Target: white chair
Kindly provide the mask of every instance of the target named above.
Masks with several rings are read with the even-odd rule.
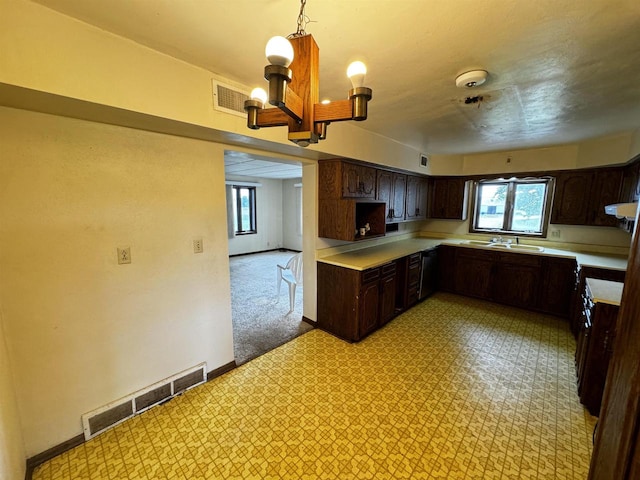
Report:
[[[277,264],[277,284],[278,300],[280,295],[280,290],[282,279],[289,285],[289,297],[290,309],[287,315],[294,310],[296,285],[302,285],[303,279],[302,273],[303,265],[302,253],[298,253],[289,259],[289,260],[285,266]]]

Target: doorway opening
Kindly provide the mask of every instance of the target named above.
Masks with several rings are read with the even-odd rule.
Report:
[[[236,364],[240,365],[312,329],[303,319],[303,300],[304,288],[300,278],[296,285],[291,309],[289,284],[283,280],[278,295],[278,265],[285,267],[291,258],[302,251],[302,164],[247,153],[227,150],[225,154],[225,174],[227,194],[227,225],[229,241],[229,254],[234,352]],[[285,272],[286,279],[292,280],[291,272]]]

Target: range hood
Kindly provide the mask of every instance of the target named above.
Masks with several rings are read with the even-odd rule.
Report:
[[[609,215],[613,215],[619,218],[625,218],[629,220],[635,220],[636,214],[638,207],[638,202],[633,203],[623,203],[613,204],[605,206],[605,213]]]

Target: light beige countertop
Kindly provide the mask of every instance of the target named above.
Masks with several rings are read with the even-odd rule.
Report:
[[[615,305],[620,305],[624,283],[619,282],[590,278],[586,278],[586,283],[588,288],[591,293],[592,299],[594,303],[605,303]]]
[[[379,266],[400,258],[425,250],[436,247],[442,243],[442,239],[412,238],[383,244],[328,256],[322,258],[318,258],[318,262],[324,263],[360,271]]]
[[[376,267],[411,254],[436,247],[442,244],[476,249],[496,251],[495,248],[465,243],[466,239],[446,238],[430,238],[419,237],[381,244],[318,258],[318,262],[324,263],[360,271]],[[507,250],[512,253],[541,255],[571,258],[575,258],[579,265],[622,270],[627,270],[627,257],[605,254],[576,252],[567,250],[545,248],[542,252]]]

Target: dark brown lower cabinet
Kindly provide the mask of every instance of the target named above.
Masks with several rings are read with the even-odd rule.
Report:
[[[418,303],[418,295],[420,288],[420,272],[421,268],[420,259],[420,252],[417,252],[397,261],[401,269],[399,273],[399,278],[403,280],[405,285],[399,284],[397,303],[404,310]]]
[[[633,237],[616,327],[616,339],[605,386],[592,455],[588,480],[637,480],[640,476],[640,389],[640,325],[640,250],[640,237],[637,227]]]
[[[494,252],[478,250],[472,250],[466,251],[461,249],[456,252],[455,263],[455,291],[460,294],[470,296],[482,298],[490,298],[490,288],[492,272],[492,268],[494,260]]]
[[[377,278],[376,280],[363,284],[361,289],[359,309],[361,313],[359,324],[357,330],[357,339],[360,339],[377,329],[378,325],[379,315],[378,316],[380,293],[379,282]]]
[[[496,302],[534,310],[538,302],[538,289],[541,272],[541,257],[528,255],[497,253],[491,274],[491,298]]]
[[[626,271],[624,270],[611,269],[589,266],[581,266],[580,268],[574,300],[572,302],[570,313],[570,327],[573,334],[577,339],[582,326],[583,302],[582,292],[585,292],[586,282],[586,278],[590,278],[613,281],[620,282],[624,282]]]
[[[318,327],[343,339],[352,342],[358,341],[385,324],[396,315],[397,281],[397,263],[394,261],[382,266],[362,271],[321,263],[317,264],[317,319]]]
[[[578,394],[581,401],[593,416],[599,416],[608,367],[613,350],[619,306],[596,301],[592,297],[587,286],[581,296],[583,303],[581,328],[578,338],[578,343],[576,351],[576,365],[578,384]]]
[[[438,288],[442,291],[454,293],[456,291],[455,284],[455,277],[456,267],[455,263],[457,247],[446,245],[441,245],[437,247],[438,265],[437,272]]]
[[[540,290],[540,295],[538,305],[540,310],[544,312],[554,314],[566,318],[570,317],[572,309],[577,273],[577,264],[575,260],[571,258],[551,257],[542,257],[542,272]]]
[[[483,299],[528,309],[552,314],[567,318],[569,314],[575,282],[576,261],[571,259],[529,254],[442,245],[438,249],[440,290]]]
[[[380,296],[379,303],[380,307],[379,322],[379,327],[389,322],[396,314],[396,292],[397,278],[396,274],[397,266],[395,261],[380,267],[381,278],[379,282],[379,288]]]

